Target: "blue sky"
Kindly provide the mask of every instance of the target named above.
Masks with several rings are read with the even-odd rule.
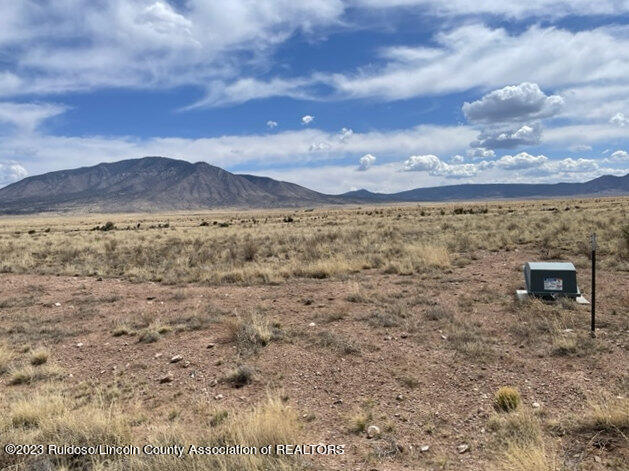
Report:
[[[352,0],[291,1],[129,0],[91,1],[87,0],[21,1],[0,0],[0,186],[42,172],[152,155],[207,162],[233,171],[266,175],[334,194],[358,188],[389,192],[424,186],[479,182],[534,182],[583,181],[605,174],[623,175],[629,170],[629,0],[518,1]]]

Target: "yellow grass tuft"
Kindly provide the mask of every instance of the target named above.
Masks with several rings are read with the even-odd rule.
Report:
[[[34,382],[53,378],[60,375],[61,371],[58,367],[50,365],[43,365],[45,366],[35,368],[30,365],[10,370],[8,383],[11,385],[29,384]]]
[[[48,350],[44,348],[38,348],[30,353],[29,359],[30,365],[37,366],[45,364],[48,360],[49,354]]]
[[[626,434],[629,432],[629,398],[623,397],[612,397],[608,396],[596,402],[591,401],[584,413],[579,415],[577,419],[577,427],[578,429],[596,432],[604,431],[613,433]]]
[[[497,471],[559,471],[561,468],[556,457],[542,445],[536,446],[525,446],[511,445],[501,458],[498,466],[494,468]]]
[[[14,357],[13,353],[5,344],[0,344],[0,374],[3,374],[9,371],[11,363]]]
[[[494,399],[494,409],[504,412],[510,412],[516,410],[519,406],[521,402],[520,392],[515,388],[509,386],[505,386],[500,388],[496,393]]]

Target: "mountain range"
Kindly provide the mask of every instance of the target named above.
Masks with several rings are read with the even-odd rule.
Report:
[[[363,189],[338,195],[329,195],[317,192],[295,184],[257,176],[232,173],[203,162],[195,163],[162,157],[145,157],[68,170],[57,171],[29,177],[0,189],[0,213],[13,214],[56,211],[127,212],[236,207],[243,208],[298,207],[342,204],[347,203],[372,203],[469,200],[483,199],[569,197],[574,196],[606,196],[629,195],[629,174],[622,177],[604,176],[582,183],[532,184],[466,184],[415,189],[391,194],[373,193]]]

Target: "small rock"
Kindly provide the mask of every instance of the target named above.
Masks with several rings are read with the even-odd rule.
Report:
[[[425,452],[429,451],[430,448],[429,445],[422,445],[420,448],[420,452]]]
[[[190,361],[186,361],[181,364],[182,368],[188,368],[190,365],[191,364]]]
[[[342,399],[338,399],[334,401],[333,404],[335,405],[339,405],[343,403]]]
[[[170,361],[171,363],[175,363],[179,362],[184,358],[180,355],[176,355],[172,357]]]
[[[399,337],[404,339],[408,337],[408,334],[404,332],[405,333],[401,333],[400,335],[401,336]]]
[[[215,344],[214,343],[210,343],[207,345],[207,349],[211,349],[215,347]]]
[[[372,425],[368,427],[366,432],[367,434],[367,438],[371,439],[372,438],[379,436],[381,432],[379,427],[374,425]]]
[[[598,463],[601,463],[601,458],[598,456],[594,456],[594,461]]]
[[[80,342],[76,344],[76,347],[79,348],[83,347],[84,344],[81,342]]]
[[[401,401],[404,399],[404,398],[402,394],[399,394],[396,396],[396,400]]]
[[[61,306],[61,303],[57,302],[56,303],[55,301],[54,306],[59,307]]]
[[[103,281],[103,278],[101,277],[99,277],[95,280],[98,281]]]
[[[447,340],[447,336],[442,334],[441,337],[441,339],[446,340]]]
[[[537,402],[533,402],[532,405],[533,408],[539,408],[542,406]]]
[[[313,322],[310,322],[309,325],[309,327],[314,327],[317,325]]]
[[[159,381],[159,382],[163,384],[172,382],[174,378],[173,377],[172,373],[167,373],[167,374],[160,378]]]
[[[458,446],[457,447],[457,451],[461,454],[465,453],[465,452],[469,451],[469,447],[470,448],[468,444],[462,444]]]
[[[156,353],[154,356],[155,359],[157,359],[163,356],[163,354],[161,353]]]
[[[212,379],[214,380],[210,381],[209,385],[212,387],[216,386],[218,384],[218,380],[216,379]]]
[[[215,396],[214,397],[215,400],[220,400],[224,398],[225,397],[221,394],[219,394]]]

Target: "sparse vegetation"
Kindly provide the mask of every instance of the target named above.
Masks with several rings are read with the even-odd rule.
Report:
[[[428,308],[425,313],[425,317],[429,320],[434,321],[439,321],[443,320],[448,321],[452,321],[454,318],[454,313],[450,310],[442,306],[438,305],[434,306]]]
[[[239,388],[244,386],[248,384],[252,381],[254,374],[254,369],[249,366],[245,365],[240,365],[233,370],[230,374],[226,376],[225,380],[230,383],[234,387]]]
[[[10,348],[0,342],[0,375],[6,373],[9,369],[12,361],[14,357],[14,355]]]
[[[263,312],[259,310],[255,310],[243,316],[239,316],[229,322],[232,339],[237,345],[239,353],[244,354],[251,354],[257,352],[258,348],[266,346],[269,342],[281,338],[282,332],[278,323],[270,321]]]
[[[132,328],[130,327],[125,323],[118,323],[115,326],[112,330],[112,334],[114,337],[118,337],[126,335],[130,335],[134,332]]]
[[[521,397],[519,391],[515,388],[508,386],[504,386],[499,389],[496,393],[494,399],[494,406],[496,410],[504,412],[511,412],[515,410],[520,406],[521,402]]]
[[[596,401],[590,401],[584,413],[578,415],[575,421],[574,427],[581,431],[587,431],[591,433],[604,432],[620,435],[626,440],[629,433],[629,398],[623,397],[612,397],[606,394],[603,398]]]
[[[54,366],[46,365],[34,368],[33,366],[27,365],[29,366],[20,367],[10,371],[9,375],[8,384],[13,385],[29,384],[35,382],[56,377],[60,374],[60,370]]]
[[[49,220],[34,217],[15,220],[0,232],[0,252],[3,270],[17,273],[32,272],[110,276],[172,283],[198,281],[224,283],[277,282],[293,277],[329,278],[371,269],[403,275],[450,267],[454,255],[470,254],[479,250],[495,251],[510,246],[561,252],[563,258],[582,253],[576,241],[586,240],[591,227],[596,224],[600,242],[599,252],[602,264],[628,268],[627,226],[622,217],[623,205],[611,205],[611,200],[582,200],[577,211],[559,211],[550,219],[543,202],[507,203],[518,211],[510,213],[504,204],[471,204],[465,207],[466,214],[453,214],[454,209],[443,211],[444,205],[418,208],[386,208],[376,212],[346,209],[318,210],[307,213],[289,224],[283,222],[283,216],[270,212],[254,219],[235,216],[211,226],[201,226],[208,216],[178,216],[170,223],[158,224],[170,229],[168,235],[152,229],[157,224],[144,224],[132,230],[113,230],[117,227],[136,226],[137,221],[128,216],[115,216],[104,225],[96,218],[59,218],[51,228]],[[37,230],[37,237],[27,235],[28,229]],[[416,217],[421,217],[421,228],[416,225]],[[610,212],[599,210],[605,204]],[[108,235],[100,234],[103,227]],[[92,232],[96,224],[99,230]]]
[[[483,332],[481,327],[477,323],[455,319],[449,326],[447,338],[451,347],[461,354],[475,361],[484,361],[491,357],[494,353],[491,340]]]
[[[370,424],[373,419],[373,413],[370,404],[363,404],[362,408],[358,408],[349,416],[349,429],[354,433],[361,433],[365,432],[367,428]]]
[[[258,405],[247,410],[229,412],[225,410],[212,416],[216,418],[212,428],[206,429],[191,428],[184,423],[179,423],[183,418],[179,417],[176,423],[169,422],[161,425],[144,428],[137,423],[133,415],[126,414],[117,404],[99,401],[77,403],[57,392],[22,397],[12,402],[3,401],[0,416],[0,445],[11,443],[32,444],[49,443],[79,446],[108,445],[112,446],[132,444],[141,448],[145,443],[167,446],[174,443],[220,446],[226,443],[258,447],[288,443],[298,443],[300,438],[299,426],[295,412],[273,395]],[[142,453],[136,456],[65,454],[49,456],[48,461],[55,469],[99,469],[106,470],[132,469],[169,470],[214,469],[231,470],[264,470],[276,471],[302,468],[300,462],[288,456],[273,453],[267,456],[261,454],[201,455],[179,458],[175,455],[163,455],[149,456]],[[0,468],[36,466],[37,456],[1,454]]]
[[[30,353],[29,361],[31,365],[36,366],[45,364],[48,360],[49,354],[48,350],[42,348],[38,348]]]
[[[350,339],[330,331],[325,330],[317,333],[314,339],[314,344],[332,349],[344,355],[360,354],[360,348]]]
[[[232,455],[177,458],[169,455],[120,457],[80,456],[33,457],[0,455],[0,468],[15,469],[191,471],[200,469],[274,471],[300,469],[458,469],[558,471],[627,468],[626,343],[629,263],[625,233],[628,198],[570,201],[494,202],[290,210],[292,222],[284,223],[288,211],[225,211],[192,213],[23,217],[0,218],[0,337],[0,447],[5,443],[201,444],[345,443],[345,455],[260,456]],[[580,287],[589,298],[587,237],[594,228],[599,236],[599,336],[589,337],[589,309],[567,300],[514,302],[513,291],[522,287],[521,262],[551,258],[575,262]],[[265,389],[282,392],[258,403]],[[110,219],[115,229],[91,231]],[[523,396],[512,388],[496,389],[503,384],[517,385]],[[367,435],[370,424],[380,430]],[[600,394],[603,386],[614,394]]]

